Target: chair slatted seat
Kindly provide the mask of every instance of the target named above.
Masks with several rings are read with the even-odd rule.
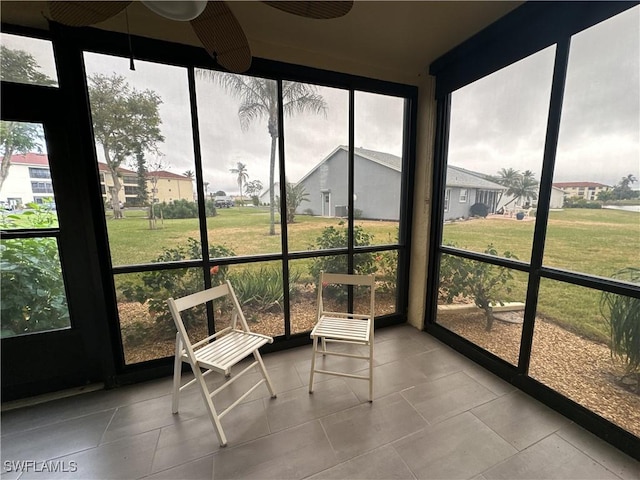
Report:
[[[309,392],[313,394],[314,378],[315,373],[367,380],[369,383],[369,401],[373,401],[373,357],[375,294],[375,277],[371,275],[357,275],[326,273],[322,271],[318,287],[318,301],[317,322],[311,333],[313,344],[312,358],[309,385]],[[368,314],[358,314],[347,312],[339,312],[325,311],[323,294],[326,285],[369,286],[370,297]],[[318,354],[368,360],[368,375],[361,375],[333,370],[320,369],[316,367],[316,358]],[[334,351],[327,349],[327,343],[337,343],[368,346],[368,354],[364,355]]]

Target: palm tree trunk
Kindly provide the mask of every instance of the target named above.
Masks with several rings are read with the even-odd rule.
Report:
[[[274,190],[275,186],[275,157],[277,136],[272,135],[271,140],[270,165],[270,228],[269,235],[275,235],[275,194]]]

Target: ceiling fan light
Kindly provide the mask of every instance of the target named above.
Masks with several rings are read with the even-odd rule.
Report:
[[[207,4],[207,0],[185,1],[175,1],[153,0],[142,0],[143,4],[155,13],[171,20],[184,21],[189,21],[199,16],[203,11]]]

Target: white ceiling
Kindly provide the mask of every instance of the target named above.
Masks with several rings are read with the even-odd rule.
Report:
[[[521,4],[516,1],[374,1],[356,0],[353,9],[344,17],[332,20],[312,20],[288,14],[256,1],[234,1],[228,2],[244,30],[254,56],[403,83],[417,84],[431,62]],[[139,2],[133,2],[128,11],[131,34],[195,45],[199,43],[189,24],[167,20],[151,12]],[[0,9],[2,22],[46,29],[47,3],[42,1],[0,1]],[[95,26],[106,30],[126,32],[125,14],[121,14]]]

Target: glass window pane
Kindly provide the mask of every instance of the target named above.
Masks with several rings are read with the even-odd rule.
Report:
[[[316,242],[317,238],[329,227],[337,227],[347,214],[346,210],[348,191],[348,120],[349,96],[348,91],[293,82],[283,82],[285,101],[290,102],[298,101],[290,116],[284,118],[285,126],[287,189],[287,216],[289,251],[299,251],[329,248],[346,247],[346,237],[336,238],[337,242]]]
[[[3,294],[0,308],[1,328],[1,339],[9,337],[71,327],[58,249],[57,239],[48,237],[44,238],[0,239],[0,290]]]
[[[354,254],[354,269],[355,273],[366,274],[375,274],[376,280],[375,303],[375,315],[377,316],[395,313],[397,309],[397,286],[398,264],[398,251],[393,250],[388,251]],[[356,304],[362,295],[362,300],[368,301],[368,291],[356,293]]]
[[[577,34],[572,38],[555,169],[551,207],[561,208],[564,196],[564,209],[551,212],[549,222],[544,261],[546,265],[609,278],[622,268],[640,265],[640,191],[637,183],[640,178],[640,33],[640,7],[636,7]]]
[[[196,89],[197,93],[205,195],[219,205],[216,217],[209,218],[207,224],[210,242],[227,244],[238,256],[281,252],[280,219],[276,198],[280,196],[278,139],[277,96],[277,83],[273,80],[198,69],[196,73]]]
[[[235,292],[251,331],[275,337],[276,336],[284,335],[284,314],[283,310],[284,294],[284,287],[281,261],[271,261],[229,266],[225,277],[230,281]],[[217,317],[215,323],[216,332],[227,325],[220,323]]]
[[[202,290],[204,286],[202,269],[196,268],[175,269],[116,275],[114,278],[125,364],[131,364],[171,356],[175,354],[175,344],[176,326],[165,302],[169,297],[178,298]],[[183,316],[190,338],[196,341],[209,335],[205,312],[201,309]]]
[[[1,59],[0,79],[4,81],[31,84],[43,86],[58,86],[58,81],[52,44],[50,41],[4,33],[0,33]]]
[[[482,262],[474,261],[451,255],[443,254],[441,258],[437,323],[514,365],[518,365],[518,360],[525,304],[527,283],[527,274]]]
[[[195,199],[193,146],[187,76],[187,69],[135,60],[136,71],[129,70],[129,59],[90,53],[84,53],[102,194],[105,205],[112,261],[114,265],[147,263],[166,253],[170,249],[188,247],[188,238],[198,238],[198,210]]]
[[[355,92],[355,138],[354,161],[354,194],[353,198],[355,225],[361,227],[366,236],[360,238],[356,235],[356,245],[365,245],[394,244],[398,242],[398,233],[401,199],[402,158],[404,127],[404,99],[400,98],[362,92]]]
[[[322,266],[320,257],[312,259],[305,259],[290,261],[289,266],[290,288],[290,311],[291,333],[296,334],[310,331],[315,325],[317,318],[317,284],[319,276],[319,270]]]
[[[529,375],[585,407],[593,411],[635,435],[640,437],[640,397],[638,391],[640,352],[636,343],[632,343],[633,338],[639,338],[640,299],[603,293],[589,288],[575,286],[548,279],[542,279],[535,326]],[[635,275],[636,281],[640,281],[640,275],[636,269]],[[625,337],[631,342],[624,342]]]
[[[2,120],[0,124],[0,150],[2,166],[0,177],[0,220],[3,229],[15,229],[26,228],[30,229],[58,227],[57,211],[43,126],[38,124]]]
[[[555,50],[552,46],[462,88],[452,93],[445,204],[443,242],[481,253],[490,241],[501,251],[514,252],[519,259],[526,261],[530,259],[548,112]]]

